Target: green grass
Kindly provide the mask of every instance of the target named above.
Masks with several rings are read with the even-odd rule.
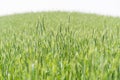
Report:
[[[72,13],[68,12],[43,12],[39,13],[29,13],[12,15],[0,17],[0,80],[120,80],[120,18],[117,18],[101,16],[93,14],[88,14],[73,12]]]

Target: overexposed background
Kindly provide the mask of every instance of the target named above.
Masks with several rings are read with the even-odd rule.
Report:
[[[0,0],[0,16],[5,15],[18,13],[33,12],[48,11],[57,11],[55,10],[60,11],[58,10],[63,11],[77,11],[81,12],[94,13],[105,15],[118,16],[120,16],[120,0]]]

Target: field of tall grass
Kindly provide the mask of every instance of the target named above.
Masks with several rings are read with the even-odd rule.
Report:
[[[75,12],[69,13],[71,12],[43,12],[39,13],[32,13],[18,14],[0,17],[0,80],[120,80],[120,18],[117,18],[101,16],[93,14],[87,14]]]

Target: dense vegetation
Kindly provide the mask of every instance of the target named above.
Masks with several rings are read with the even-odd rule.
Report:
[[[29,13],[13,15],[0,17],[0,80],[120,80],[120,18],[116,18],[110,17],[100,16],[93,14],[86,14],[74,12],[70,13],[71,12],[42,12],[40,13]]]

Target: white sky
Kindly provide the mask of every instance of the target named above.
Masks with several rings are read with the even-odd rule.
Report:
[[[76,11],[85,12],[89,13],[89,12],[101,14],[110,15],[116,16],[120,16],[120,0],[0,0],[0,15],[4,15],[17,13],[28,12],[44,11],[58,10],[71,11]]]

